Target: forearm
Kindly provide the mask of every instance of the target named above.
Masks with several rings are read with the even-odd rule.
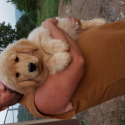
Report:
[[[59,91],[62,87],[62,95],[63,96],[68,98],[65,98],[65,102],[64,100],[63,103],[68,102],[71,98],[78,85],[81,78],[83,74],[84,70],[84,60],[80,50],[79,49],[76,45],[74,40],[66,33],[56,25],[52,23],[46,26],[48,27],[46,27],[50,32],[52,37],[56,39],[61,39],[69,43],[70,45],[70,53],[72,56],[72,62],[70,66],[64,71],[66,72],[62,72],[56,75],[60,75],[58,76],[58,80],[60,78],[59,82],[60,81],[61,81],[63,75],[64,80],[61,82],[64,82],[57,87],[59,87]],[[74,84],[72,84],[72,81],[74,81]]]
[[[48,115],[54,115],[61,114],[70,110],[72,110],[72,106],[70,102],[73,95],[75,91],[78,86],[81,79],[83,75],[84,69],[84,64],[82,60],[75,60],[77,61],[73,61],[68,68],[67,67],[64,71],[57,74],[49,77],[43,85],[37,89],[36,95],[36,99],[38,100],[39,105],[36,104],[38,109],[42,112]],[[41,103],[40,101],[41,99]],[[39,94],[40,93],[42,94]]]
[[[78,47],[77,45],[76,47],[75,41],[76,40],[74,40],[65,32],[57,26],[58,25],[52,22],[46,21],[44,21],[48,23],[42,23],[42,26],[49,30],[52,38],[57,39],[59,39],[64,40],[64,41],[69,43],[70,44],[70,48],[71,52],[73,48],[74,49],[76,50],[74,51],[78,51],[77,52],[81,57],[81,53]]]
[[[58,78],[59,81],[63,82],[62,83],[57,84],[57,89],[61,91],[58,91],[57,95],[59,96],[57,97],[61,97],[61,99],[62,101],[59,100],[60,98],[56,98],[58,103],[56,103],[64,108],[58,108],[63,110],[62,111],[66,110],[67,105],[70,100],[71,102],[71,99],[75,91],[78,86],[82,76],[83,76],[84,70],[84,60],[82,55],[79,49],[75,44],[75,41],[66,34],[68,33],[63,32],[60,28],[56,27],[50,32],[53,32],[53,39],[54,38],[58,38],[56,37],[61,38],[61,36],[64,40],[70,44],[70,53],[72,56],[72,62],[68,68],[64,70],[66,71],[64,72],[62,72],[56,75],[60,76]],[[62,75],[63,77],[63,81],[62,80]],[[58,32],[54,32],[56,30]],[[60,77],[60,80],[59,79]]]
[[[66,38],[61,29],[58,28],[57,25],[58,22],[54,22],[55,20],[53,22],[53,19],[50,20],[48,19],[41,24],[44,28],[48,29],[51,34],[51,38],[52,37],[56,39],[60,39],[65,41],[66,39]]]
[[[42,86],[37,89],[36,94],[36,99],[38,99],[38,103],[36,103],[38,109],[46,114],[60,114],[65,112],[69,110],[71,106],[69,104],[74,93],[79,84],[84,72],[84,60],[80,51],[76,45],[75,44],[74,40],[71,38],[63,31],[55,25],[51,24],[51,29],[49,25],[48,27],[50,28],[51,36],[56,39],[61,39],[69,43],[70,45],[70,53],[72,56],[72,61],[70,65],[63,71],[57,74],[50,76]],[[41,101],[42,99],[44,103],[39,103],[41,98]],[[67,106],[68,104],[69,108],[67,110]],[[40,95],[42,96],[39,96]]]

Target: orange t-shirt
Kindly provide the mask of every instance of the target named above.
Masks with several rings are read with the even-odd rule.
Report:
[[[68,119],[74,116],[74,113],[77,113],[82,111],[88,108],[95,106],[104,102],[108,100],[122,95],[125,94],[125,22],[121,21],[120,21],[112,23],[106,24],[102,26],[96,27],[86,31],[82,32],[77,41],[77,43],[83,53],[85,60],[86,64],[85,65],[85,73],[80,83],[71,100],[74,109],[71,111],[60,115],[54,116],[45,116],[38,112],[37,108],[35,106],[34,101],[34,97],[35,91],[34,93],[23,98],[24,99],[20,102],[25,107],[34,115],[38,117],[45,118],[51,118]]]

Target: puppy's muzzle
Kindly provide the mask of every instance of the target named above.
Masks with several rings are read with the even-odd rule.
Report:
[[[36,69],[36,65],[33,63],[29,63],[28,66],[28,71],[31,72],[35,71]]]

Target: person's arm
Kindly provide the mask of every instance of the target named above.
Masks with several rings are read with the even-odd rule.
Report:
[[[81,53],[78,47],[79,46],[76,46],[75,42],[68,34],[58,27],[57,26],[58,21],[54,18],[48,18],[50,19],[46,19],[42,24],[42,26],[46,28],[50,31],[51,35],[51,37],[55,38],[56,39],[60,39],[65,41],[69,43],[70,45],[71,50],[70,48],[71,52],[72,50],[72,46],[75,50],[76,52],[77,50],[77,54],[78,52],[81,57]],[[71,19],[70,17],[69,20],[73,21],[72,17]],[[79,21],[77,18],[76,21]]]
[[[59,28],[57,27],[55,21],[54,23],[51,19],[45,21],[43,26],[44,26],[49,29],[53,38],[60,39],[67,41],[70,45],[70,52],[72,56],[72,63],[63,71],[59,73],[48,77],[44,84],[43,84],[36,90],[35,99],[35,104],[38,110],[43,113],[49,115],[54,115],[61,114],[68,111],[72,110],[72,106],[70,102],[71,98],[79,83],[79,82],[83,75],[84,69],[84,60],[81,53],[76,45],[75,46],[74,40],[73,40],[64,32]],[[47,23],[47,27],[46,25]]]

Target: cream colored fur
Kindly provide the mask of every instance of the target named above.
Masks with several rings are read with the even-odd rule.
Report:
[[[7,86],[12,89],[22,93],[25,94],[29,93],[32,89],[34,89],[40,85],[48,76],[48,75],[57,73],[61,71],[67,67],[71,61],[71,56],[69,52],[68,53],[69,47],[69,46],[65,41],[54,39],[51,38],[50,33],[49,31],[41,26],[32,31],[29,35],[27,39],[22,39],[8,46],[0,55],[0,60],[1,58],[0,65],[0,80]],[[56,18],[58,19],[58,26],[68,33],[72,38],[76,39],[79,34],[75,31],[79,28],[85,30],[100,25],[107,23],[104,19],[98,18],[93,19],[88,21],[81,20],[81,28],[74,24],[76,23],[73,24],[67,19]],[[33,64],[32,66],[29,64]]]

